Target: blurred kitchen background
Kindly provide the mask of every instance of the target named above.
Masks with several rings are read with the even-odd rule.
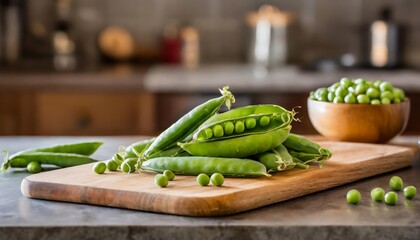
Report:
[[[336,0],[285,0],[273,1],[251,0],[34,0],[0,0],[0,135],[153,135],[163,130],[193,107],[218,94],[218,89],[228,84],[237,98],[236,106],[261,103],[279,104],[290,109],[296,107],[302,122],[294,124],[294,133],[316,134],[307,116],[306,99],[310,91],[337,81],[343,77],[387,80],[405,90],[412,102],[411,115],[405,134],[420,134],[420,1],[416,0]]]

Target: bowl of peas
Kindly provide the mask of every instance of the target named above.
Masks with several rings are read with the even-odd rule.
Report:
[[[321,134],[331,140],[370,143],[385,143],[401,133],[405,128],[409,119],[410,105],[410,101],[405,95],[403,90],[394,86],[389,82],[377,80],[371,81],[359,78],[355,79],[344,78],[328,87],[323,87],[311,92],[308,101],[308,111],[310,120],[315,129]]]

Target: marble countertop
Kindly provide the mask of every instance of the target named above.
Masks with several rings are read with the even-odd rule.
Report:
[[[29,174],[24,171],[8,171],[0,175],[0,239],[104,239],[244,239],[383,239],[417,239],[420,235],[420,193],[412,200],[401,199],[395,207],[371,201],[369,193],[372,188],[378,186],[386,186],[391,176],[398,175],[407,183],[420,187],[420,159],[418,155],[412,167],[366,179],[324,191],[235,215],[220,217],[186,217],[105,207],[31,199],[24,197],[20,191],[21,180]],[[108,159],[120,145],[127,145],[140,139],[140,137],[0,137],[0,148],[14,152],[31,147],[88,140],[100,140],[105,143],[94,156],[99,159]],[[363,196],[362,202],[356,206],[347,204],[345,198],[347,191],[354,188],[360,190]],[[417,143],[419,136],[397,138],[395,143],[409,145],[418,148]]]

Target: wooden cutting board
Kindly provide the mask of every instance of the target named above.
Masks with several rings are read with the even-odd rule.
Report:
[[[412,164],[414,157],[414,151],[408,148],[395,146],[351,143],[321,142],[322,145],[332,150],[334,156],[325,163],[323,168],[313,166],[306,170],[296,169],[280,173],[276,173],[269,177],[239,179],[241,178],[226,178],[223,187],[208,186],[204,187],[198,185],[193,176],[178,176],[165,188],[158,187],[153,183],[154,173],[128,174],[117,172],[109,172],[99,175],[93,173],[91,164],[45,172],[29,176],[22,180],[21,191],[25,196],[34,198],[99,205],[181,215],[198,216],[211,216],[232,214],[287,200],[379,174],[402,168]]]

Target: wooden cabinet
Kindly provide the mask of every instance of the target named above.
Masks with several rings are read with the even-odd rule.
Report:
[[[149,93],[137,91],[52,91],[43,91],[4,93],[0,93],[0,135],[152,135],[156,134],[154,111],[154,96]]]
[[[33,108],[32,93],[25,91],[0,91],[0,135],[20,135],[31,134],[33,126],[33,120],[32,122],[33,112]]]
[[[139,94],[139,93],[122,92],[118,93],[106,92],[41,92],[36,94],[35,99],[36,108],[35,121],[35,134],[40,135],[123,135],[154,134],[153,96],[146,93]]]

